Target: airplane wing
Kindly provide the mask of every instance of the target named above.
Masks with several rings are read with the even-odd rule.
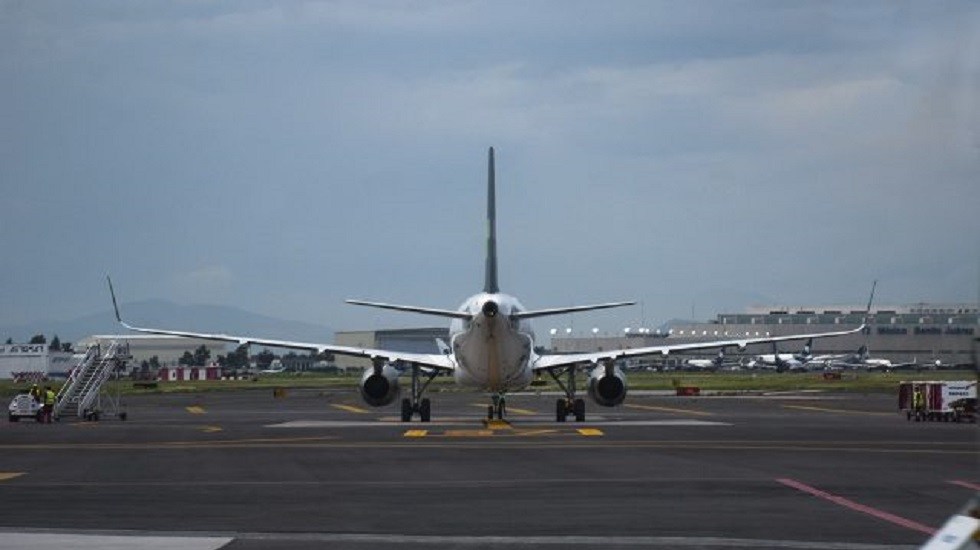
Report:
[[[800,334],[759,338],[752,338],[664,345],[630,349],[613,350],[585,353],[545,355],[540,356],[532,363],[531,368],[537,371],[557,367],[585,363],[592,363],[596,364],[605,361],[660,354],[665,356],[672,352],[735,346],[744,349],[746,345],[839,336],[857,333],[865,329],[865,323],[858,327],[850,330],[808,334]]]
[[[279,340],[257,337],[192,332],[140,327],[129,325],[121,319],[112,284],[109,279],[110,291],[117,321],[125,328],[138,332],[236,343],[240,345],[248,344],[306,350],[321,353],[329,353],[375,359],[382,359],[392,362],[399,361],[442,370],[455,370],[456,366],[450,355],[436,354],[426,354],[366,348],[342,346],[327,344]]]

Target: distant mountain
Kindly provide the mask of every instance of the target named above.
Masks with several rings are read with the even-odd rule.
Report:
[[[134,325],[170,329],[242,335],[299,341],[333,343],[333,329],[314,324],[280,319],[251,312],[235,307],[212,305],[181,305],[162,300],[148,300],[124,304],[120,308],[126,321]],[[34,334],[43,334],[50,340],[56,334],[62,342],[72,342],[94,334],[121,334],[130,333],[117,323],[111,309],[99,313],[68,320],[51,320],[20,325],[0,326],[0,343],[11,337],[16,342],[27,342]]]

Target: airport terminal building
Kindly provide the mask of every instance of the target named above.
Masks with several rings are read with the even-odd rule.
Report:
[[[976,304],[917,304],[873,307],[865,333],[815,340],[813,346],[813,354],[854,353],[861,345],[867,345],[871,355],[900,363],[911,362],[950,365],[964,365],[973,363],[975,340],[980,334],[980,310]],[[558,352],[592,351],[599,349],[626,349],[676,343],[837,331],[858,327],[865,318],[865,305],[849,305],[788,307],[784,306],[754,307],[743,313],[724,313],[709,321],[673,324],[658,331],[625,333],[611,336],[552,338],[552,348]],[[750,346],[740,354],[737,349],[728,350],[733,357],[772,353],[772,344]],[[709,355],[713,351],[703,351],[672,354],[673,360],[680,361],[686,358]],[[789,342],[779,345],[779,352],[799,351],[802,344]]]

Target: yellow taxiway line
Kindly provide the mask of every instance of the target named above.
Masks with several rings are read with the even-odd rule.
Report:
[[[713,413],[695,410],[668,407],[632,404],[626,404],[623,406],[629,408],[654,411],[667,412],[681,414],[687,414],[701,416],[712,416]]]
[[[813,406],[787,405],[783,405],[783,408],[800,410],[832,413],[853,414],[888,416],[894,416],[893,413],[868,411],[826,408]]]
[[[19,477],[25,474],[22,472],[0,472],[0,481],[5,481]]]
[[[513,428],[509,422],[502,420],[483,420],[484,424],[486,428],[492,431],[505,430],[513,430]]]
[[[507,406],[505,410],[507,414],[508,413],[515,413],[519,415],[523,415],[527,416],[539,414],[536,411],[527,409],[514,408]],[[471,403],[470,406],[475,407],[486,409],[489,404],[483,403]]]
[[[187,406],[189,407],[185,407],[185,408],[188,413],[195,414],[205,414],[205,411],[206,412],[204,408],[200,406]]]
[[[366,414],[370,412],[365,409],[356,406],[343,404],[331,404],[332,407],[338,409],[358,414]]]

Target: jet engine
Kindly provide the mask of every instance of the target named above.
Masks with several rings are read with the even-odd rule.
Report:
[[[627,384],[625,376],[621,369],[612,365],[600,365],[590,372],[588,384],[588,392],[591,398],[599,405],[609,407],[621,404],[627,395]]]
[[[390,404],[399,396],[400,390],[398,382],[398,371],[388,363],[379,369],[372,367],[365,369],[359,384],[359,389],[362,399],[371,406],[379,407]]]

